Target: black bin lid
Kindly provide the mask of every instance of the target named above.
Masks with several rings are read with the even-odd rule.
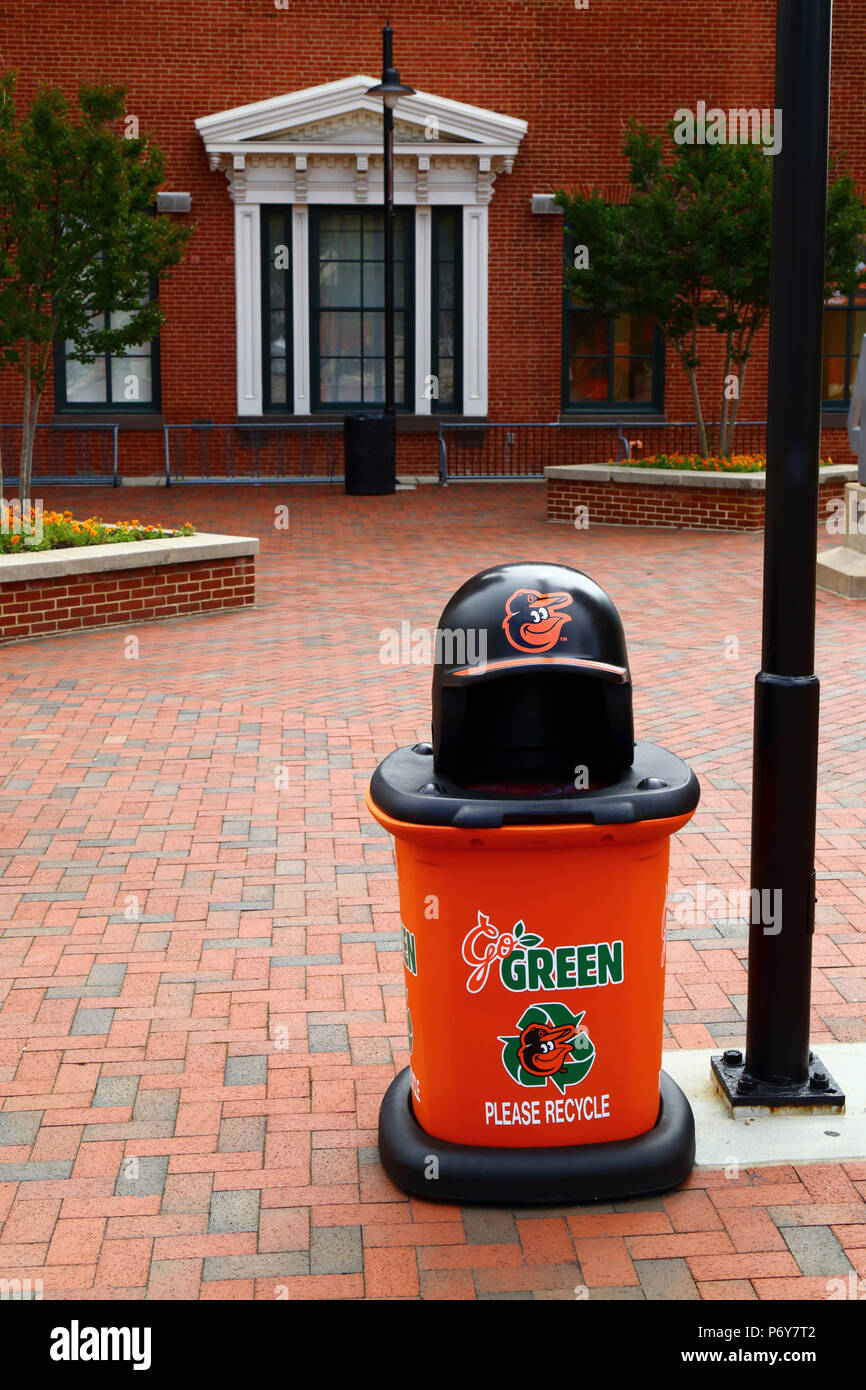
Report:
[[[513,782],[522,779],[558,781],[571,777],[575,764],[587,764],[593,782],[613,782],[634,762],[632,691],[624,632],[618,612],[607,593],[592,578],[566,565],[527,561],[488,568],[466,581],[448,602],[440,618],[432,694],[433,770],[464,785]]]

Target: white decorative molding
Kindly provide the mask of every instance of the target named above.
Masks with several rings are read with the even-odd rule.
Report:
[[[351,126],[365,127],[372,134],[382,115],[380,99],[367,93],[380,79],[359,74],[326,84],[278,96],[196,119],[195,126],[209,150],[236,141],[268,140],[276,146],[292,143],[292,135],[301,131],[305,140],[311,137],[304,129],[349,116],[346,128],[351,144],[355,138]],[[396,135],[410,127],[423,133],[432,123],[438,126],[438,141],[447,143],[449,139],[500,147],[502,154],[515,156],[528,125],[525,121],[428,93],[418,91],[400,101]],[[364,119],[372,114],[373,123]]]
[[[307,188],[307,159],[305,155],[297,154],[294,161],[295,173],[294,189],[295,201],[300,202],[306,201],[308,189]]]
[[[432,213],[430,208],[422,206],[416,209],[415,218],[415,373],[414,410],[417,415],[426,415],[432,413],[432,402],[426,392],[427,378],[432,372],[432,320],[431,316],[432,298]]]
[[[466,415],[486,416],[487,411],[488,299],[488,209],[485,205],[463,208],[463,410]]]
[[[417,159],[416,184],[416,199],[419,204],[428,202],[429,196],[429,183],[430,157],[419,155]]]
[[[292,316],[293,338],[293,413],[301,415],[309,414],[311,409],[310,382],[310,320],[308,259],[309,255],[309,214],[306,206],[297,205],[292,208]]]
[[[258,204],[235,204],[235,274],[236,308],[237,396],[238,415],[262,415],[262,374],[260,210]]]
[[[488,204],[493,196],[493,181],[495,174],[492,168],[491,157],[482,155],[478,160],[477,199],[478,204]]]
[[[245,202],[246,196],[246,155],[234,154],[231,160],[231,169],[226,171],[226,175],[229,180],[230,199],[237,204]]]
[[[293,205],[293,260],[294,412],[310,412],[309,278],[307,205],[381,205],[383,200],[382,111],[380,100],[366,95],[375,78],[359,75],[196,119],[212,171],[223,170],[235,208],[238,413],[245,416],[262,412],[259,208],[262,204]],[[394,198],[396,205],[416,208],[415,410],[419,415],[431,412],[423,381],[430,374],[432,245],[432,220],[429,209],[437,205],[463,208],[463,404],[466,415],[485,415],[487,408],[487,211],[497,173],[511,170],[528,126],[525,121],[423,92],[402,99],[394,129]]]

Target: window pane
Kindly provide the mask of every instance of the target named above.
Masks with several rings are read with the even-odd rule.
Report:
[[[363,247],[364,259],[384,261],[384,221],[383,214],[379,212],[371,215],[364,219]],[[396,227],[395,229],[395,250],[396,248]]]
[[[109,326],[113,329],[120,329],[125,327],[132,319],[132,313],[129,311],[112,311],[109,315]]]
[[[321,363],[320,378],[320,395],[323,403],[351,402],[360,400],[361,370],[361,359],[323,359]]]
[[[94,326],[98,329],[102,329],[106,326],[105,321],[105,316],[102,312],[96,313],[90,312],[87,316],[88,324]],[[73,358],[76,350],[76,344],[70,339],[66,339],[64,345],[64,352]]]
[[[615,356],[626,355],[630,352],[631,320],[630,315],[617,315],[613,321],[613,351]]]
[[[150,402],[152,398],[151,362],[150,356],[132,356],[128,357],[112,357],[111,362],[111,384],[112,402],[120,404],[134,404],[138,402]]]
[[[599,358],[572,358],[570,364],[570,400],[575,401],[603,401],[608,399],[608,357]]]
[[[438,226],[438,249],[440,261],[454,261],[456,245],[455,238],[455,229],[456,217],[452,214],[447,216],[440,216]]]
[[[349,262],[334,262],[321,264],[319,274],[320,304],[329,306],[352,307],[361,305],[361,264]]]
[[[844,353],[846,346],[847,310],[825,309],[823,317],[823,349],[826,354],[837,354]]]
[[[288,285],[288,271],[275,268],[271,263],[268,272],[268,294],[269,302],[272,307],[282,307],[286,304]]]
[[[629,351],[635,356],[651,356],[652,352],[654,333],[654,321],[650,318],[641,318],[629,317]]]
[[[364,385],[363,398],[364,402],[377,403],[384,403],[384,359],[364,361]],[[397,384],[397,372],[395,363],[395,396],[400,394]]]
[[[853,359],[853,370],[856,371],[856,364],[863,345],[863,339],[866,332],[866,309],[859,309],[854,311],[851,341],[851,351]]]
[[[360,233],[362,217],[360,213],[335,212],[321,215],[319,223],[321,231],[348,231]]]
[[[286,315],[284,310],[271,310],[270,319],[270,348],[272,355],[285,356],[286,352]]]
[[[439,394],[439,404],[453,404],[455,387],[454,368],[455,364],[453,359],[440,357],[438,362]]]
[[[444,313],[440,312],[438,322],[438,342],[437,349],[440,360],[445,357],[453,357],[455,351],[454,334],[454,317],[452,313]]]
[[[456,266],[452,263],[440,265],[438,279],[438,301],[440,310],[451,310],[454,306],[455,300]]]
[[[844,402],[846,394],[845,385],[845,368],[846,360],[844,356],[825,356],[823,360],[822,381],[822,399],[829,401]],[[852,365],[852,371],[856,364],[856,360]]]
[[[320,313],[320,351],[323,356],[358,356],[361,350],[361,313],[348,311],[330,312]]]
[[[81,363],[72,358],[66,358],[66,393],[67,401],[72,404],[87,403],[107,403],[106,387],[106,365],[105,358],[98,358],[95,362],[88,364]]]
[[[321,261],[334,260],[359,260],[361,256],[361,239],[360,230],[352,230],[347,227],[337,230],[327,231],[320,229],[319,240],[319,256]],[[354,218],[350,221],[357,222],[358,218]]]
[[[364,263],[363,272],[363,290],[365,307],[384,308],[385,294],[385,285],[384,266],[382,262]]]
[[[363,255],[365,260],[384,260],[384,217],[382,211],[374,211],[364,218],[363,241]],[[405,255],[404,242],[404,212],[397,210],[394,221],[394,250],[395,260],[403,260]]]
[[[364,355],[383,356],[385,351],[384,331],[385,325],[385,317],[384,312],[364,313],[364,332],[363,343]]]
[[[286,360],[278,358],[271,361],[270,380],[270,400],[274,405],[287,403],[287,388]]]
[[[607,319],[583,311],[570,315],[570,354],[575,355],[581,353],[607,353],[610,329]]]
[[[613,374],[613,399],[617,401],[647,401],[651,399],[652,376],[652,358],[619,357],[615,359]]]

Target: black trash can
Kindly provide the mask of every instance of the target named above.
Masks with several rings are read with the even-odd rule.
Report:
[[[396,484],[396,443],[395,416],[383,414],[347,415],[344,420],[344,452],[345,494],[350,495],[385,495],[394,493]]]

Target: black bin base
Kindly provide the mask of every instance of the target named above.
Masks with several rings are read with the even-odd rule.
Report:
[[[681,1184],[692,1170],[695,1154],[694,1116],[683,1092],[663,1070],[660,1075],[660,1110],[655,1126],[645,1134],[626,1140],[572,1146],[504,1148],[461,1145],[432,1138],[416,1121],[411,1105],[410,1074],[407,1067],[394,1079],[384,1097],[379,1114],[378,1147],[385,1171],[401,1189],[430,1200],[512,1205],[561,1204],[640,1196],[671,1190]]]

